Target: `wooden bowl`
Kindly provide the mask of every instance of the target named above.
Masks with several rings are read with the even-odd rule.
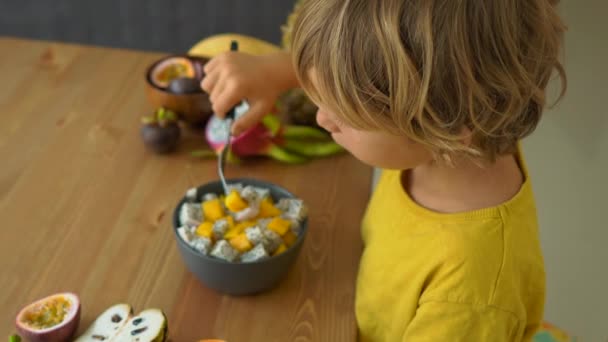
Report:
[[[147,68],[146,75],[146,94],[149,102],[155,107],[164,107],[177,113],[180,119],[190,124],[197,125],[204,124],[213,113],[208,94],[201,90],[200,92],[183,94],[176,94],[169,91],[165,88],[157,86],[152,82],[151,73],[158,64],[170,58],[177,57],[182,57],[187,58],[194,63],[196,72],[196,79],[201,80],[203,76],[202,68],[208,60],[207,58],[185,55],[170,55],[156,61]]]

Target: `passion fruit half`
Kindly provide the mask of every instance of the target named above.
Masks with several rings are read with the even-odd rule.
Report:
[[[60,342],[69,341],[77,330],[80,318],[80,301],[77,295],[70,293],[59,293],[44,298],[34,302],[23,308],[17,315],[15,324],[20,335],[32,342]]]
[[[160,88],[167,88],[173,79],[182,78],[196,78],[196,69],[191,59],[183,57],[170,57],[158,63],[151,72],[151,80],[153,84]]]

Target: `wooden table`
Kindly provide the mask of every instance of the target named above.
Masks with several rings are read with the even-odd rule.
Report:
[[[268,161],[256,161],[228,169],[229,176],[247,176],[268,180],[284,186],[305,200],[310,206],[310,230],[301,255],[288,277],[276,290],[256,296],[235,298],[221,295],[208,289],[187,272],[177,251],[170,220],[173,208],[187,188],[216,179],[215,162],[192,159],[187,151],[203,145],[198,139],[186,138],[177,153],[167,156],[157,156],[146,150],[139,137],[139,117],[152,110],[143,95],[143,71],[159,54],[0,38],[0,179],[0,332],[6,334],[13,331],[14,316],[21,306],[55,292],[73,291],[81,297],[83,311],[80,332],[107,307],[120,302],[131,303],[137,311],[150,307],[161,307],[168,315],[171,340],[175,342],[196,341],[202,338],[222,338],[231,341],[355,341],[354,298],[355,280],[361,248],[359,225],[369,195],[372,170],[347,155],[313,162],[295,167]]]

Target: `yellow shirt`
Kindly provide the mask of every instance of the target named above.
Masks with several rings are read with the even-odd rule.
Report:
[[[545,274],[539,241],[535,206],[531,186],[523,162],[520,162],[526,179],[517,195],[507,202],[495,207],[457,214],[442,214],[428,210],[416,204],[402,188],[400,171],[384,171],[364,218],[362,234],[365,246],[359,269],[356,298],[356,313],[361,341],[391,342],[396,341],[529,341],[542,320],[545,292]]]

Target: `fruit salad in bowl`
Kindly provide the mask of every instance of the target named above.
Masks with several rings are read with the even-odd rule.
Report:
[[[182,257],[190,271],[208,286],[222,292],[232,294],[251,294],[269,289],[276,285],[294,263],[302,245],[307,229],[307,207],[303,201],[277,185],[259,180],[247,179],[229,180],[229,193],[225,195],[219,181],[206,184],[189,190],[176,208],[173,219],[175,234]]]

